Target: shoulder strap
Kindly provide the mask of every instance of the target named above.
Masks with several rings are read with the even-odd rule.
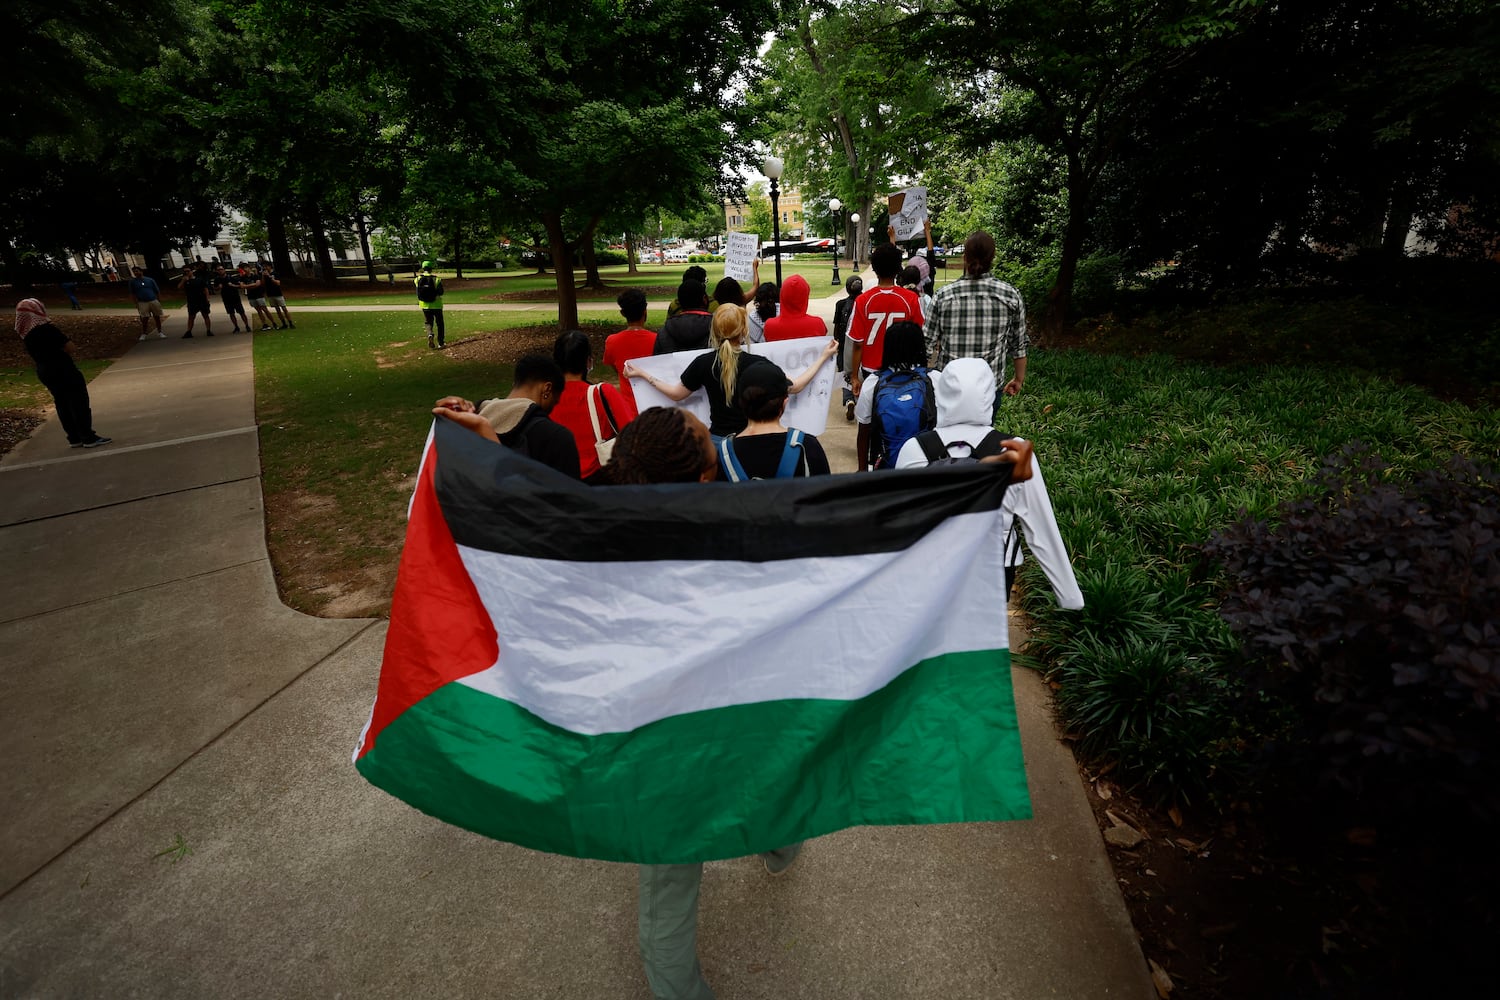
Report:
[[[790,478],[794,476],[799,463],[805,461],[805,456],[803,442],[803,434],[800,430],[792,429],[787,432],[782,454],[774,478]]]
[[[1003,436],[997,431],[992,429],[973,448],[970,457],[978,459],[1000,454],[1004,450],[1002,446]]]
[[[596,444],[605,440],[601,428],[596,400],[602,390],[601,384],[594,384],[587,392],[587,398],[588,410],[594,438]]]
[[[948,449],[936,430],[927,430],[916,435],[915,439],[929,463],[950,457]]]
[[[733,445],[734,435],[728,435],[721,440],[719,446],[719,455],[721,467],[730,482],[743,482],[749,479],[735,452]]]
[[[604,386],[601,382],[599,394],[599,401],[603,408],[606,420],[608,421],[614,436],[618,435],[620,427],[618,421],[614,417],[607,396]]]

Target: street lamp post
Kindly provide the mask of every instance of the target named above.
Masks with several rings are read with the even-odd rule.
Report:
[[[775,255],[775,267],[776,283],[779,287],[782,282],[782,276],[780,248],[778,199],[779,195],[778,181],[783,171],[783,161],[773,156],[766,156],[763,165],[763,173],[770,181],[770,196],[773,219],[773,251]]]
[[[839,261],[838,245],[840,232],[842,228],[841,219],[841,210],[843,206],[840,199],[835,197],[829,200],[829,207],[835,219],[835,223],[833,243],[833,262],[832,285],[836,286],[840,284]]]
[[[852,212],[849,217],[853,238],[849,247],[850,251],[851,269],[858,267],[858,259],[857,237],[859,230],[859,225],[861,218],[859,212]]]

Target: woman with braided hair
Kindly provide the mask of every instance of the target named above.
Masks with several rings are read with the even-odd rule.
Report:
[[[657,407],[648,410],[621,429],[610,461],[588,482],[592,485],[642,485],[656,483],[710,482],[717,478],[717,461],[707,427],[689,411],[674,407]]]
[[[745,309],[740,305],[726,304],[718,307],[713,316],[711,331],[711,350],[694,358],[688,365],[677,384],[668,383],[639,369],[632,363],[627,363],[623,372],[626,377],[642,377],[655,389],[675,401],[683,401],[701,387],[704,391],[710,406],[710,430],[715,446],[722,437],[743,431],[747,425],[746,414],[734,405],[736,384],[740,373],[749,365],[769,363],[763,358],[743,351],[748,335],[748,324]],[[789,392],[795,394],[807,386],[818,369],[832,357],[836,350],[836,343],[831,339],[815,361],[792,381]]]

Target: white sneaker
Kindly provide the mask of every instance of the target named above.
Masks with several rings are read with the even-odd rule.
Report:
[[[166,339],[166,335],[163,331],[159,330],[157,334],[157,339]]]
[[[147,338],[146,334],[142,333],[144,334],[140,335],[139,340],[140,341],[144,342]]]

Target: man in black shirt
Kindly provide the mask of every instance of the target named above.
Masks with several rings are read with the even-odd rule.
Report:
[[[201,263],[187,266],[178,283],[185,293],[188,312],[188,331],[182,335],[184,339],[192,338],[196,316],[201,313],[203,317],[206,336],[212,337],[209,294],[210,282],[207,275],[207,266]]]
[[[548,415],[560,397],[564,386],[564,373],[552,358],[535,354],[523,356],[516,364],[512,389],[506,398],[481,401],[478,405],[462,397],[451,396],[438,400],[433,413],[462,425],[491,440],[511,448],[576,479],[580,477],[580,463],[576,442],[571,431],[552,421]]]
[[[680,311],[665,322],[657,338],[654,354],[661,355],[682,351],[708,348],[712,319],[707,309],[707,290],[703,282],[692,280],[686,280],[679,286],[677,300],[681,307]]]
[[[245,312],[240,293],[241,283],[237,272],[228,270],[220,264],[215,266],[216,282],[224,308],[233,325],[233,332],[240,332],[239,320],[243,318],[245,332],[251,332],[250,322]]]

